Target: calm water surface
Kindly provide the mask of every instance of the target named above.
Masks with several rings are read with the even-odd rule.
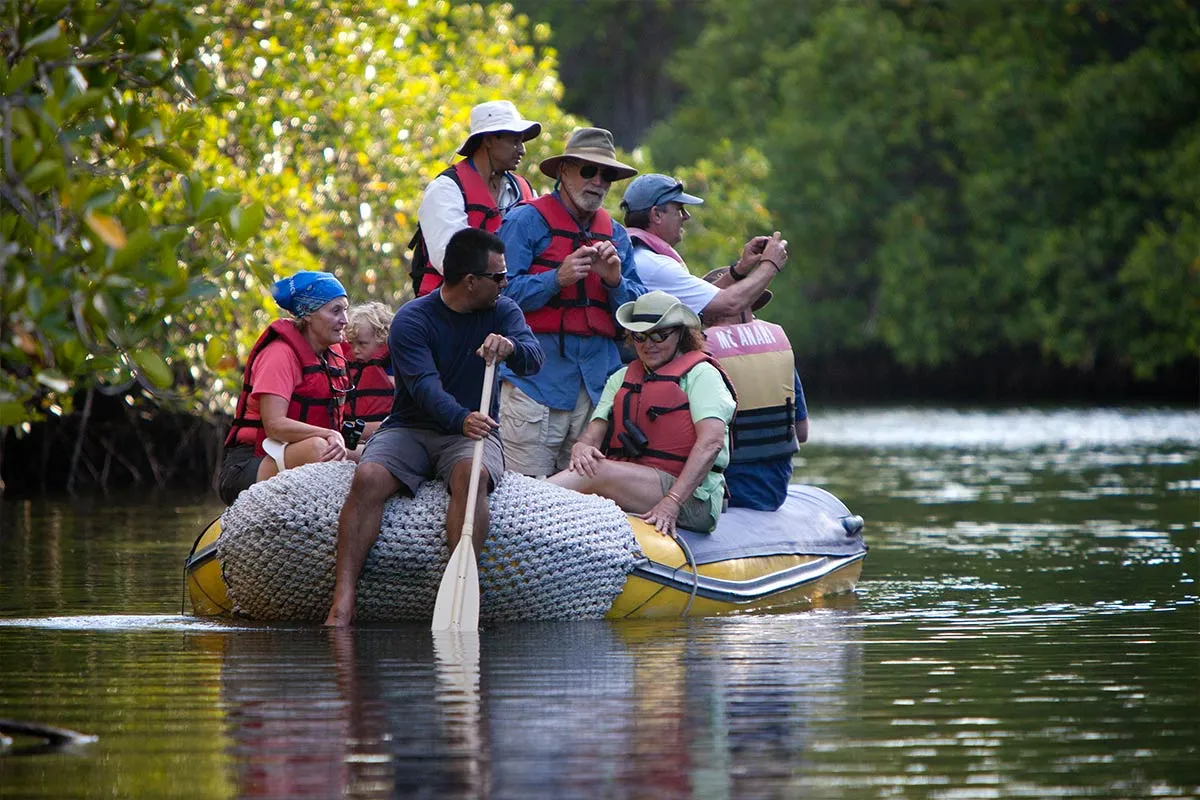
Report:
[[[797,479],[829,488],[868,521],[869,556],[858,593],[826,607],[793,613],[651,624],[594,622],[495,626],[467,640],[434,641],[421,626],[368,627],[337,635],[320,629],[205,622],[181,614],[183,557],[204,524],[221,511],[214,497],[142,494],[81,501],[6,499],[0,507],[0,718],[32,720],[96,734],[99,740],[66,752],[38,753],[21,738],[0,755],[0,798],[471,797],[819,798],[1200,797],[1200,413],[1134,410],[973,412],[899,410],[822,413],[797,465]]]

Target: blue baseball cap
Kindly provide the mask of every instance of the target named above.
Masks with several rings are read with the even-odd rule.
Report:
[[[698,205],[704,202],[702,198],[683,192],[684,186],[682,182],[662,174],[650,173],[639,176],[628,185],[620,205],[627,211],[636,211],[645,210],[671,202]]]

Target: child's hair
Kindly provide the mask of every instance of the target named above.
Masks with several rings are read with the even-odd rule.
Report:
[[[390,326],[394,313],[390,308],[381,302],[371,301],[351,307],[348,312],[347,333],[348,340],[354,338],[360,333],[360,328],[364,328],[374,333],[377,338],[383,341],[387,340]]]

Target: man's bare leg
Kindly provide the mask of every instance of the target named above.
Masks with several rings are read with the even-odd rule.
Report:
[[[465,518],[465,509],[469,487],[471,460],[463,460],[453,465],[450,475],[450,490],[451,496],[447,515],[446,532],[450,552],[453,553],[458,544]],[[486,467],[481,467],[474,514],[472,540],[477,560],[480,555],[490,522],[488,503],[488,487],[490,483],[490,476]]]
[[[379,534],[385,500],[403,485],[382,464],[366,463],[357,468],[347,497],[339,517],[335,582],[332,605],[324,624],[328,626],[348,626],[352,622],[355,608],[357,581],[368,554]]]

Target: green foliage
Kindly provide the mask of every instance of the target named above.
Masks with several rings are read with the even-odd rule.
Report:
[[[560,56],[559,70],[564,84],[563,107],[613,132],[617,143],[634,146],[645,129],[664,116],[680,93],[680,84],[671,78],[667,70],[674,52],[684,43],[693,41],[704,24],[703,3],[682,0],[512,0],[515,9],[537,20],[526,37],[539,46],[548,41]]]
[[[196,55],[208,28],[190,12],[190,5],[172,0],[125,0],[69,3],[23,0],[3,6],[0,114],[2,118],[0,192],[4,209],[0,229],[0,426],[22,424],[45,413],[70,410],[72,390],[89,386],[128,387],[136,380],[153,391],[170,388],[188,332],[169,324],[220,265],[221,257],[210,255],[215,223],[237,231],[243,239],[255,233],[251,218],[229,219],[237,212],[238,194],[222,193],[216,202],[205,195],[199,174],[186,178],[197,143],[198,101],[220,100]],[[181,202],[174,188],[188,180],[206,202],[195,206]]]
[[[771,219],[765,204],[765,193],[761,188],[768,175],[770,164],[760,151],[725,140],[711,155],[673,173],[685,186],[688,192],[697,194],[705,200],[704,205],[690,209],[693,218],[688,224],[681,249],[690,269],[701,276],[712,269],[732,263],[740,254],[745,241],[753,236],[772,232]]]
[[[708,25],[695,46],[674,58],[676,75],[688,86],[688,100],[648,140],[656,161],[679,164],[710,154],[722,136],[760,149],[771,161],[766,204],[790,242],[792,257],[771,308],[806,352],[848,351],[881,343],[903,362],[932,365],[1010,348],[1039,347],[1048,359],[1085,370],[1100,359],[1124,362],[1142,377],[1200,355],[1200,187],[1196,175],[1200,114],[1200,10],[1188,3],[1129,4],[1095,0],[1068,4],[875,2],[794,4],[761,0],[713,0]]]
[[[354,302],[380,300],[395,308],[408,296],[407,244],[416,227],[416,214],[425,184],[452,162],[467,134],[471,106],[498,97],[512,100],[525,117],[543,122],[543,136],[528,144],[529,154],[520,170],[538,189],[550,188],[535,164],[563,141],[577,122],[558,110],[559,86],[552,53],[539,55],[517,35],[533,27],[508,6],[386,0],[365,7],[358,3],[220,0],[207,9],[214,31],[203,53],[219,88],[233,97],[222,114],[205,119],[197,158],[261,205],[265,220],[262,234],[248,243],[241,268],[231,271],[196,320],[212,330],[205,361],[222,369],[212,405],[229,409],[240,380],[239,361],[277,309],[269,298],[269,282],[300,269],[322,269],[338,275]]]
[[[4,6],[2,82],[4,218],[0,222],[0,305],[5,330],[0,345],[0,427],[70,410],[72,392],[90,385],[121,392],[136,378],[149,388],[176,388],[173,396],[217,410],[230,410],[244,355],[267,321],[279,314],[268,296],[271,282],[298,269],[324,269],[338,274],[354,300],[380,299],[395,306],[407,296],[406,251],[424,185],[450,162],[468,131],[470,107],[486,99],[509,98],[546,129],[521,170],[538,186],[548,188],[535,163],[560,144],[577,121],[559,111],[553,52],[539,53],[517,35],[537,28],[507,6],[395,0],[373,4],[221,0],[198,6],[170,0],[62,3],[24,1]]]

